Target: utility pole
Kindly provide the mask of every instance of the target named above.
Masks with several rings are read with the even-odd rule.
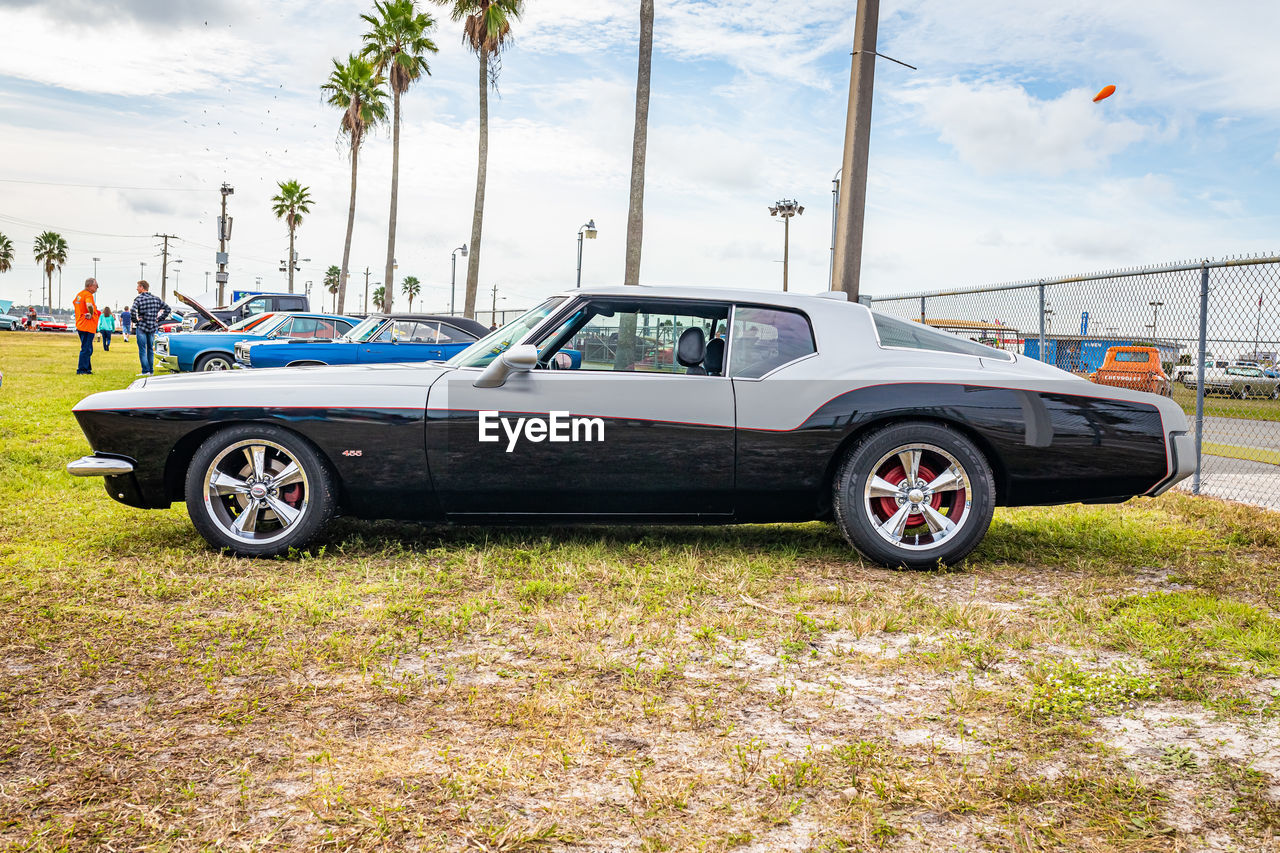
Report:
[[[367,266],[364,274],[365,278],[363,309],[363,313],[368,314],[368,298],[370,270]]]
[[[161,293],[160,297],[163,302],[166,298],[167,278],[168,250],[170,239],[178,239],[175,235],[161,234],[152,235],[163,240],[162,257],[162,270]]]
[[[498,287],[498,283],[495,282],[492,288],[492,293],[491,316],[492,322],[496,324],[496,306]]]
[[[231,238],[232,220],[227,214],[227,196],[234,194],[234,188],[225,181],[220,187],[221,199],[221,214],[218,219],[218,232],[219,248],[216,258],[217,270],[215,278],[217,285],[217,301],[219,305],[225,304],[225,287],[229,281],[229,277],[227,269],[228,259],[226,244]]]
[[[858,0],[855,29],[842,175],[833,281],[832,289],[846,292],[850,300],[857,300],[859,293],[873,89],[878,26],[879,0]]]

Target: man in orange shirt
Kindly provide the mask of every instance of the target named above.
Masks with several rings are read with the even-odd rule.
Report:
[[[97,332],[100,313],[96,305],[95,294],[98,289],[98,283],[91,277],[86,280],[85,287],[76,297],[73,303],[76,317],[76,327],[81,341],[81,345],[77,375],[88,375],[92,373],[91,360],[94,339]]]

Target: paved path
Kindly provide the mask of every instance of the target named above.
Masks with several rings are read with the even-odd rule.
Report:
[[[1280,451],[1280,422],[1255,420],[1217,416],[1205,416],[1205,440],[1218,443]],[[1194,414],[1188,418],[1194,430]],[[1280,477],[1280,470],[1275,476]]]
[[[1280,466],[1257,462],[1205,455],[1203,459],[1201,490],[1202,494],[1280,510]],[[1189,478],[1178,484],[1177,488],[1187,491],[1191,491],[1193,478]]]

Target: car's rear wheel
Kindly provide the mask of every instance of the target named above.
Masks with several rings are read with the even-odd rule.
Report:
[[[891,425],[866,436],[846,454],[833,483],[835,517],[846,539],[865,557],[886,566],[919,569],[959,563],[978,545],[987,531],[994,511],[995,491],[990,465],[975,445],[959,432],[943,425],[925,422],[908,422]]]
[[[197,451],[187,471],[185,494],[188,512],[195,527],[211,545],[245,556],[274,556],[306,545],[335,513],[337,493],[333,475],[319,453],[301,437],[272,425],[243,425],[224,430],[207,439]]]
[[[202,356],[195,363],[194,368],[196,372],[209,372],[230,370],[233,362],[232,356],[225,353],[210,353]]]

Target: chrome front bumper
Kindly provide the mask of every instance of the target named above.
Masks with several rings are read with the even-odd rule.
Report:
[[[155,366],[166,371],[176,373],[180,371],[177,355],[167,354],[162,355],[156,352],[154,359]]]
[[[133,464],[126,460],[97,456],[86,456],[67,464],[67,472],[74,476],[117,476],[131,474],[134,470]]]

